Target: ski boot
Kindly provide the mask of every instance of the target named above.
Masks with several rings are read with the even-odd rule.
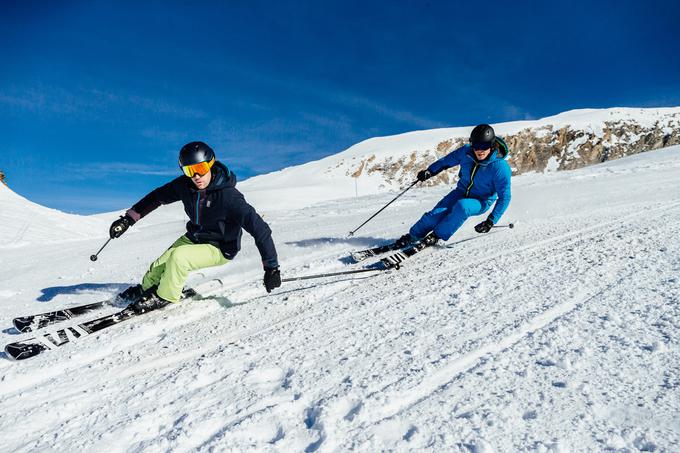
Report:
[[[423,243],[423,244],[429,247],[430,246],[436,245],[440,239],[434,232],[431,232],[419,241]]]
[[[140,299],[144,296],[144,292],[141,284],[136,284],[138,285],[131,286],[116,296],[116,297],[123,302],[132,303]]]
[[[399,248],[404,248],[411,245],[414,241],[412,236],[408,233],[406,234],[405,234],[395,241],[395,245]]]
[[[130,304],[127,308],[139,314],[158,309],[166,306],[170,304],[171,302],[161,298],[154,292],[146,295],[140,299]]]

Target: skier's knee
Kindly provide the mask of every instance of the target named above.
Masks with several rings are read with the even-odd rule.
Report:
[[[180,248],[176,248],[178,249],[173,250],[168,258],[168,262],[177,267],[186,268],[190,267],[190,260],[188,255],[185,251]]]
[[[453,208],[452,213],[458,216],[461,216],[465,218],[469,217],[471,215],[472,207],[469,203],[464,200],[461,200],[455,204]]]
[[[453,207],[452,211],[452,215],[458,218],[462,218],[465,219],[470,216],[469,215],[468,211],[465,206],[461,203],[459,202]]]

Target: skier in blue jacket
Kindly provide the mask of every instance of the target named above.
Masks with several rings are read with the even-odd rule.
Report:
[[[511,198],[511,170],[506,160],[508,150],[504,141],[496,136],[492,126],[485,124],[480,124],[474,128],[470,136],[470,143],[461,147],[433,163],[426,169],[419,172],[416,179],[424,181],[449,168],[460,166],[458,183],[455,189],[447,195],[430,211],[426,213],[411,228],[408,233],[397,240],[397,244],[403,247],[417,241],[423,241],[429,245],[436,243],[440,239],[446,241],[461,227],[468,217],[484,214],[495,204],[494,208],[484,221],[474,226],[477,233],[488,233],[499,220],[507,208]]]

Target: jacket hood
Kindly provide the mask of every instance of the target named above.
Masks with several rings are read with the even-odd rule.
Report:
[[[508,156],[510,150],[505,140],[500,137],[497,136],[495,139],[495,147],[499,156],[504,159]]]
[[[485,166],[489,165],[497,161],[504,160],[508,154],[501,154],[501,150],[497,149],[493,149],[493,150],[487,158],[482,161],[478,161],[471,145],[464,145],[467,147],[466,154],[472,159],[480,165]]]

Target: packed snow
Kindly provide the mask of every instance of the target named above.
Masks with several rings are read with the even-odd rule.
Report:
[[[475,234],[473,218],[445,245],[416,254],[399,271],[287,283],[269,296],[262,287],[260,258],[249,237],[235,262],[192,275],[188,284],[210,288],[202,297],[156,311],[24,361],[0,360],[0,451],[384,451],[680,451],[680,203],[680,147],[676,146],[575,171],[523,175],[513,179],[513,200],[501,223],[514,222],[515,229],[500,228],[487,235]],[[0,223],[5,240],[0,249],[0,311],[5,327],[1,335],[3,344],[31,336],[11,329],[11,318],[105,299],[140,279],[150,262],[184,231],[182,210],[169,207],[142,220],[121,238],[111,242],[95,264],[87,259],[106,241],[108,225],[119,213],[79,218],[37,208],[0,185]],[[327,201],[299,209],[276,210],[278,199],[258,207],[273,229],[284,277],[361,268],[348,260],[348,252],[397,238],[448,190],[440,187],[411,190],[350,239],[346,234],[392,198],[394,193]],[[114,312],[117,307],[108,307],[83,319]],[[67,241],[53,224],[72,232]],[[218,277],[223,286],[206,284]]]

